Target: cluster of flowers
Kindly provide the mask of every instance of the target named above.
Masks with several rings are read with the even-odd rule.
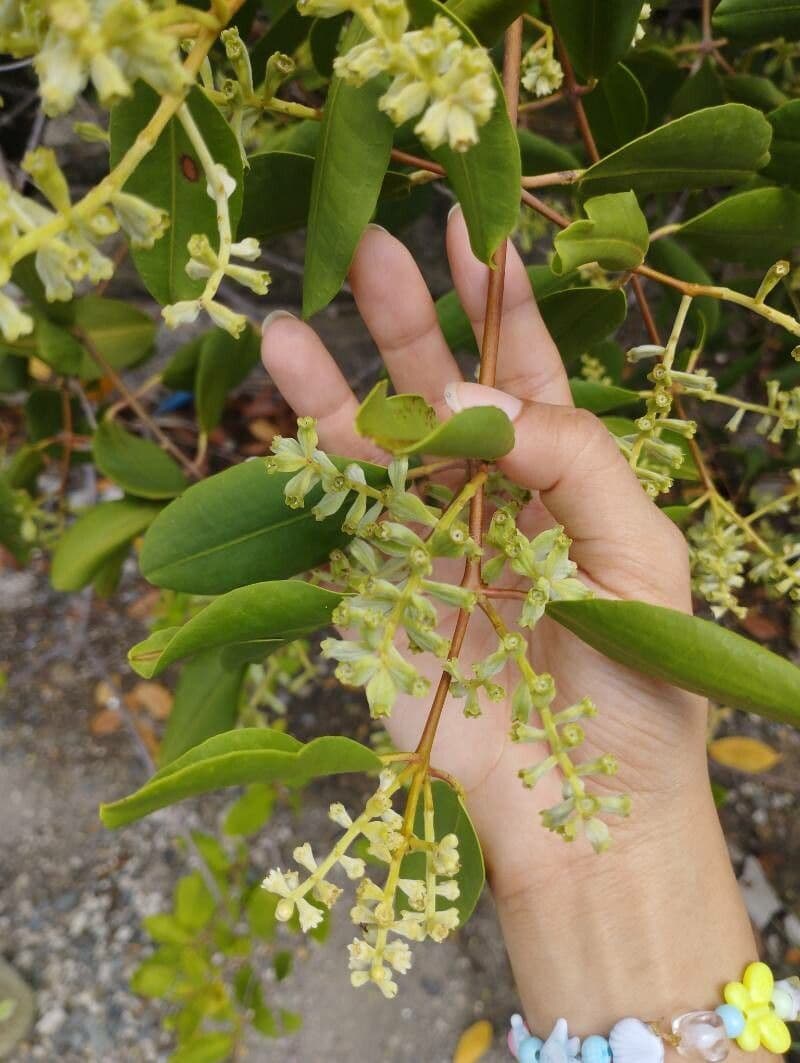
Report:
[[[713,615],[719,619],[729,611],[739,618],[746,616],[747,609],[738,601],[737,593],[745,583],[745,566],[750,557],[744,532],[714,506],[708,506],[703,521],[695,524],[688,531],[693,589],[709,603]]]
[[[535,43],[523,56],[521,82],[524,88],[538,97],[545,97],[560,89],[564,78],[563,68],[553,53],[552,35],[543,43]]]
[[[351,11],[361,19],[371,36],[335,61],[335,74],[356,87],[380,75],[389,75],[393,80],[379,101],[379,106],[397,126],[421,115],[415,127],[416,134],[432,150],[446,143],[455,151],[464,152],[478,142],[479,130],[491,117],[497,97],[492,63],[485,49],[464,43],[455,23],[443,15],[437,15],[432,24],[419,30],[409,31],[410,16],[404,0],[299,0],[298,9],[309,16],[328,17]]]
[[[368,799],[362,814],[353,820],[341,803],[330,805],[330,819],[345,832],[327,856],[318,863],[308,842],[294,849],[294,859],[308,874],[302,881],[298,871],[273,869],[265,877],[262,887],[280,898],[276,910],[277,919],[286,922],[296,915],[304,933],[321,924],[326,909],[331,909],[343,891],[327,877],[338,865],[350,880],[360,880],[350,918],[363,932],[348,946],[352,985],[358,987],[373,983],[389,1000],[397,995],[398,987],[393,974],[406,974],[413,962],[408,941],[443,941],[460,923],[456,907],[439,907],[439,898],[448,903],[457,900],[460,891],[455,877],[459,873],[458,837],[452,833],[436,840],[429,789],[426,793],[424,839],[404,827],[403,817],[392,808],[393,795],[402,787],[402,776],[390,770],[382,771],[378,790]],[[368,855],[389,866],[384,887],[365,877],[365,860],[348,855],[348,850],[363,837]],[[404,859],[415,853],[424,853],[425,878],[404,877]]]
[[[673,348],[647,344],[630,349],[626,355],[631,362],[652,358],[657,360],[648,378],[654,386],[647,398],[645,413],[635,421],[636,434],[616,437],[618,445],[632,465],[644,488],[652,498],[672,488],[674,472],[684,463],[684,452],[678,443],[663,438],[663,431],[688,439],[695,435],[697,423],[671,416],[676,389],[686,394],[701,398],[707,397],[716,390],[716,380],[705,371],[685,372],[672,368]]]
[[[19,57],[35,56],[34,63],[39,79],[43,109],[47,115],[63,114],[71,109],[77,97],[91,81],[103,106],[110,106],[131,93],[134,82],[140,77],[161,94],[180,91],[186,83],[186,75],[181,63],[178,37],[163,30],[176,20],[169,10],[162,12],[142,0],[25,0],[20,3],[8,2],[0,5],[0,51]]]
[[[35,267],[49,301],[68,301],[73,297],[76,284],[84,280],[96,283],[109,278],[113,271],[113,262],[97,247],[105,238],[122,228],[134,247],[150,247],[165,231],[169,221],[166,214],[139,197],[120,191],[113,193],[108,204],[100,207],[88,218],[74,213],[67,181],[51,149],[40,147],[24,156],[22,165],[48,205],[19,194],[8,183],[0,182],[0,288],[10,281],[15,244],[27,234],[49,224],[59,217],[67,220],[66,227],[56,236],[51,236],[35,253]],[[19,308],[10,295],[0,291],[0,328],[6,341],[12,342],[34,330],[34,320]]]

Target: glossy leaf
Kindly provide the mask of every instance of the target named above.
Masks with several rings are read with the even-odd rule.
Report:
[[[583,204],[586,218],[575,221],[555,236],[556,253],[552,265],[553,271],[561,276],[582,266],[596,262],[604,269],[614,271],[634,270],[643,262],[649,242],[648,224],[633,192],[621,192],[590,198]]]
[[[500,37],[506,28],[530,6],[528,0],[448,0],[446,7],[466,25],[483,44],[491,47]]]
[[[126,825],[156,810],[190,797],[227,787],[258,782],[282,782],[293,787],[303,786],[316,778],[343,773],[376,771],[381,767],[381,760],[370,749],[348,738],[331,736],[316,739],[306,745],[301,745],[282,733],[265,728],[250,728],[229,732],[206,741],[163,768],[137,792],[118,801],[101,806],[101,819],[107,827],[114,828]]]
[[[315,161],[308,214],[302,315],[307,318],[325,307],[340,290],[361,236],[374,212],[389,160],[393,137],[393,127],[388,117],[378,110],[377,101],[384,88],[379,78],[357,88],[333,77],[326,101]],[[343,53],[370,36],[358,19],[354,18],[342,44]]]
[[[309,31],[308,42],[314,66],[318,73],[325,78],[329,78],[333,75],[334,63],[337,54],[339,41],[347,15],[344,11],[342,14],[329,18],[319,18],[315,19]]]
[[[244,675],[243,667],[225,667],[218,650],[211,650],[197,655],[182,668],[176,688],[173,704],[159,749],[158,765],[166,765],[205,740],[234,728],[237,719],[239,696]]]
[[[726,102],[726,92],[721,78],[717,72],[716,63],[706,55],[698,70],[685,80],[675,95],[670,108],[671,115],[675,118],[706,108],[718,106]]]
[[[245,379],[251,369],[258,365],[260,354],[260,338],[252,327],[247,326],[239,337],[233,337],[225,329],[217,328],[205,335],[199,355],[194,383],[195,403],[198,420],[203,431],[210,432],[219,424],[229,392]]]
[[[498,99],[492,117],[479,131],[480,141],[466,152],[456,152],[445,146],[431,152],[432,156],[444,169],[463,211],[472,249],[476,257],[489,265],[496,250],[517,226],[519,217],[521,166],[517,136],[508,116],[502,84],[495,71],[493,76]],[[416,24],[429,24],[437,14],[447,15],[458,25],[463,37],[470,43],[476,43],[473,33],[446,7],[434,0],[409,0],[409,8]]]
[[[360,434],[374,440],[385,449],[399,455],[427,454],[493,460],[508,453],[514,446],[514,431],[508,416],[497,407],[474,408],[457,413],[445,422],[438,422],[435,412],[420,395],[395,395],[387,398],[388,381],[379,381],[362,404],[356,418],[356,428]]]
[[[95,433],[92,446],[95,463],[101,472],[128,493],[139,497],[153,499],[171,498],[180,494],[187,486],[186,478],[177,463],[155,443],[132,434],[115,421],[103,420]]]
[[[119,371],[136,365],[152,352],[156,330],[156,325],[152,318],[136,307],[125,301],[91,295],[87,295],[75,300],[72,330],[79,340],[85,335],[94,350],[114,369]],[[104,370],[86,351],[78,371],[83,381],[99,380],[104,374]]]
[[[599,154],[606,155],[644,133],[648,123],[648,105],[647,98],[637,78],[625,64],[618,63],[603,76],[593,90],[584,97],[584,106]]]
[[[565,46],[576,71],[585,78],[600,77],[609,70],[630,51],[643,5],[641,0],[551,0],[550,7],[553,23]]]
[[[713,27],[715,34],[737,40],[751,41],[762,40],[770,40],[776,37],[784,37],[789,41],[795,41],[800,35],[800,0],[721,0],[713,13]]]
[[[707,696],[720,703],[748,710],[779,721],[800,725],[800,668],[757,644],[717,624],[676,611],[640,602],[590,601],[550,603],[547,614],[606,656],[626,666],[685,689]]]
[[[268,474],[262,461],[257,460],[235,466],[194,485],[163,511],[146,536],[139,561],[144,576],[155,585],[197,594],[220,594],[249,583],[292,577],[326,561],[332,549],[345,545],[349,538],[341,530],[341,517],[318,522],[310,510],[321,495],[318,490],[308,496],[304,510],[288,509],[282,492],[290,475]],[[378,466],[363,464],[370,484],[381,486],[385,481],[386,471]]]
[[[730,196],[683,224],[679,231],[680,238],[705,255],[766,268],[779,259],[790,257],[800,242],[800,195],[791,190],[768,187],[755,189]]]
[[[800,189],[800,100],[793,100],[773,111],[767,116],[773,130],[770,164],[764,169],[763,174],[772,180],[782,184],[787,184],[796,189]]]
[[[564,146],[524,128],[519,128],[517,132],[521,156],[522,172],[528,176],[581,168],[581,163],[578,156]]]
[[[268,151],[249,157],[250,167],[244,177],[244,201],[239,230],[239,236],[253,236],[264,239],[305,227],[309,214],[315,163],[314,156],[290,151]],[[379,200],[390,200],[408,195],[412,187],[406,175],[390,171],[384,175],[379,194]]]
[[[196,153],[178,119],[173,118],[168,123],[154,147],[144,158],[124,186],[124,191],[137,195],[168,212],[171,221],[166,233],[149,249],[132,249],[133,260],[147,288],[160,304],[198,297],[205,281],[190,279],[185,270],[189,256],[186,244],[194,233],[205,233],[215,247],[218,242],[215,202],[206,193],[206,179]],[[242,161],[238,144],[228,123],[200,89],[194,87],[187,98],[187,104],[215,162],[223,165],[238,185],[228,202],[234,234],[241,210]],[[112,108],[110,123],[111,150],[110,165],[115,166],[150,119],[160,101],[155,92],[141,81],[136,84],[133,95]]]
[[[128,658],[133,670],[146,678],[160,674],[173,662],[206,650],[244,643],[270,644],[294,640],[331,623],[331,614],[341,599],[340,595],[298,580],[286,580],[254,584],[234,590],[216,599],[197,613],[181,627],[158,630],[130,650]]]
[[[435,780],[432,784],[434,807],[434,826],[437,840],[450,833],[456,834],[459,840],[460,870],[455,877],[461,894],[452,905],[457,908],[459,915],[459,925],[463,926],[471,916],[482,892],[485,881],[485,872],[482,851],[472,823],[460,797],[453,788],[443,781]],[[426,863],[423,853],[416,853],[405,858],[402,865],[402,877],[424,880]],[[415,832],[418,837],[424,837],[423,802],[421,797],[415,820]],[[451,902],[438,901],[439,907],[451,907]]]
[[[154,520],[159,511],[158,505],[130,499],[98,504],[85,510],[58,541],[52,557],[51,580],[53,587],[60,591],[73,591],[81,589],[89,584],[106,561],[125,545],[142,533]]]
[[[539,308],[546,325],[561,354],[563,361],[568,365],[594,344],[614,333],[625,319],[627,311],[625,296],[621,291],[592,288],[579,288],[550,294],[541,299]]]
[[[750,74],[733,74],[725,77],[724,86],[729,99],[740,102],[767,112],[780,107],[788,102],[788,97],[769,78]]]
[[[648,105],[648,128],[653,129],[663,122],[675,93],[685,78],[677,59],[668,48],[656,45],[638,45],[625,57],[625,64],[636,77],[644,92]]]
[[[681,191],[685,189],[737,184],[747,180],[768,162],[771,126],[760,112],[740,104],[731,103],[685,115],[633,141],[589,168],[578,187],[583,197],[609,192],[633,190],[637,195],[653,192]]]
[[[638,394],[634,391],[624,388],[581,379],[574,378],[569,381],[575,407],[586,409],[596,414],[600,414],[641,401]]]

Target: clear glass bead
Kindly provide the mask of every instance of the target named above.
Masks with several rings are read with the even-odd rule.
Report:
[[[713,1011],[697,1011],[683,1014],[672,1021],[672,1031],[680,1040],[677,1049],[678,1054],[687,1059],[703,1063],[724,1063],[729,1053],[730,1043],[721,1017]]]

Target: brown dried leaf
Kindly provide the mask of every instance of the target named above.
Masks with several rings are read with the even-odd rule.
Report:
[[[169,716],[173,701],[173,696],[170,690],[162,684],[151,681],[139,681],[126,697],[126,703],[131,710],[135,712],[144,711],[155,720],[164,720]]]
[[[122,720],[118,712],[112,709],[104,708],[94,715],[89,722],[89,727],[91,734],[95,737],[103,737],[117,732],[122,727]]]

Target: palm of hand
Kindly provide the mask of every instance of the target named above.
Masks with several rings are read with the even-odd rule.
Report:
[[[511,248],[507,268],[497,387],[506,394],[470,384],[456,384],[457,403],[502,405],[515,421],[517,446],[498,466],[510,479],[534,491],[534,500],[519,521],[529,538],[558,522],[575,541],[571,553],[583,580],[599,595],[643,600],[680,609],[690,608],[688,567],[683,537],[646,497],[601,421],[574,408],[562,360],[540,317],[522,264]],[[703,768],[705,723],[700,700],[613,664],[545,616],[529,634],[530,659],[537,672],[551,673],[557,685],[556,710],[589,695],[601,711],[597,719],[586,721],[586,739],[575,761],[613,753],[621,765],[618,776],[599,778],[594,789],[635,792],[643,802],[667,799]],[[510,693],[516,682],[514,665],[494,678],[508,692],[502,701],[485,703],[479,718],[464,720],[459,701],[449,696],[432,751],[432,766],[456,776],[467,793],[469,808],[490,862],[498,842],[497,824],[511,819],[529,824],[524,845],[535,845],[545,861],[565,847],[538,827],[536,811],[560,800],[560,781],[553,771],[530,793],[522,789],[517,773],[543,759],[544,747],[509,741]],[[351,268],[352,291],[398,391],[419,392],[445,416],[444,390],[461,375],[440,331],[430,294],[408,252],[383,230],[368,229]],[[263,358],[268,371],[298,413],[315,417],[323,448],[352,457],[376,458],[376,450],[354,432],[357,401],[329,353],[309,326],[286,316],[265,323]],[[448,251],[457,290],[480,338],[487,271],[471,256],[462,219],[456,214],[448,227]],[[414,750],[429,710],[429,699],[400,698],[387,726],[398,749]],[[479,609],[474,610],[459,660],[464,673],[497,648],[497,634]],[[441,677],[441,663],[427,653],[413,662],[435,687]],[[497,610],[511,630],[518,630],[519,600],[497,600]],[[433,578],[460,582],[461,563],[438,561]],[[450,639],[457,612],[440,607],[440,633]]]

